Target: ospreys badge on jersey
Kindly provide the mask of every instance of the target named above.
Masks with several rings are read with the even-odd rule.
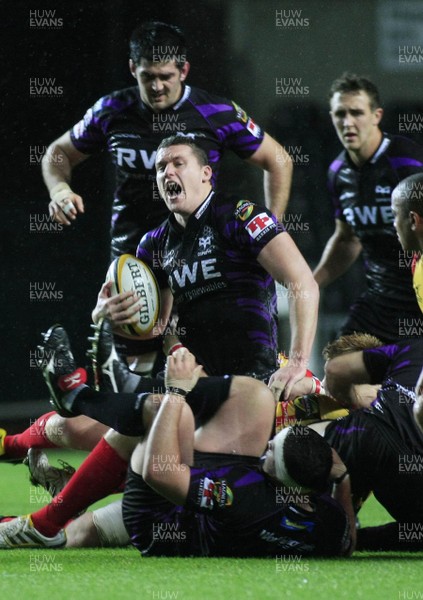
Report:
[[[198,246],[199,246],[197,254],[199,256],[204,256],[212,253],[216,246],[214,236],[214,230],[209,226],[205,226],[202,231],[200,236],[198,239]]]

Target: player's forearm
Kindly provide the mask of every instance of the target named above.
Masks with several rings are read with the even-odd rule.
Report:
[[[143,472],[143,476],[146,482],[159,493],[174,502],[179,502],[180,498],[175,492],[180,474],[187,467],[181,464],[181,452],[179,440],[179,424],[185,400],[180,396],[173,394],[166,394],[161,404],[159,411],[148,436]]]
[[[327,393],[338,400],[343,406],[350,407],[357,407],[360,405],[357,393],[360,389],[360,384],[370,384],[370,378],[364,364],[362,351],[344,354],[331,359],[325,364],[325,386]]]
[[[42,165],[42,174],[44,182],[50,192],[58,183],[64,182],[69,184],[71,180],[72,170],[71,164],[66,154],[57,144],[53,143],[48,148],[42,160],[41,167]]]
[[[350,545],[348,549],[346,549],[346,555],[348,556],[352,554],[355,548],[356,542],[356,525],[355,514],[353,508],[351,496],[351,487],[349,475],[347,473],[339,484],[334,483],[333,486],[332,497],[341,505],[345,512],[347,517],[350,531]]]
[[[327,243],[319,263],[313,273],[315,280],[321,288],[327,286],[341,276],[350,268],[357,258],[361,251],[361,245],[358,241],[350,239],[345,241],[334,234]]]
[[[319,292],[317,284],[310,276],[307,281],[297,282],[295,289],[288,286],[291,341],[289,356],[290,363],[294,362],[307,368],[316,331],[317,323],[319,300]]]

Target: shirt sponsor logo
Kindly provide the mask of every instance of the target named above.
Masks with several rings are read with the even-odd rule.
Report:
[[[364,206],[362,207],[356,206],[351,208],[345,208],[343,212],[348,223],[354,227],[358,224],[367,225],[376,225],[381,223],[390,225],[393,223],[394,219],[391,206]]]
[[[254,239],[259,239],[265,232],[271,228],[275,227],[275,224],[269,215],[263,212],[255,216],[246,226],[246,228],[250,236]]]
[[[261,130],[259,126],[255,124],[253,120],[250,117],[247,123],[247,129],[253,136],[257,138],[260,136]]]

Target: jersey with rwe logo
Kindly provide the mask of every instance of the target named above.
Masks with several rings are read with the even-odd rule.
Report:
[[[179,314],[178,333],[180,338],[210,375],[251,374],[265,380],[277,367],[277,305],[274,280],[256,259],[261,251],[275,236],[283,234],[283,227],[267,209],[251,202],[212,192],[191,216],[185,228],[180,226],[173,215],[160,227],[144,236],[137,250],[137,256],[152,268],[161,287],[170,287]]]
[[[363,256],[367,282],[370,293],[383,297],[383,303],[387,306],[413,312],[417,309],[410,268],[404,268],[403,253],[393,225],[394,220],[391,208],[391,193],[399,182],[410,175],[423,171],[423,148],[408,139],[384,133],[380,146],[372,157],[359,168],[351,160],[347,152],[343,151],[331,165],[329,171],[329,186],[335,209],[335,218],[347,222],[353,229],[363,247]]]
[[[156,114],[141,101],[138,86],[117,91],[100,99],[88,110],[83,119],[71,129],[71,139],[76,148],[82,153],[91,154],[105,150],[110,153],[116,168],[116,185],[112,213],[112,251],[116,256],[128,252],[134,254],[138,243],[144,233],[158,226],[168,214],[167,208],[159,195],[156,184],[155,160],[157,147],[164,138],[178,134],[190,136],[205,150],[216,177],[218,164],[225,149],[230,149],[243,159],[247,159],[259,148],[264,136],[263,130],[235,103],[200,89],[184,85],[182,97],[175,105]]]

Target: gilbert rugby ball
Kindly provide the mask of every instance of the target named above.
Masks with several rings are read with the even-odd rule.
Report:
[[[132,255],[128,254],[124,254],[113,261],[109,267],[106,276],[106,281],[113,281],[112,295],[127,291],[135,291],[141,301],[138,312],[136,314],[137,320],[134,324],[120,326],[121,330],[127,335],[133,337],[138,337],[150,333],[157,321],[160,309],[160,291],[154,275],[150,268],[143,262]]]

